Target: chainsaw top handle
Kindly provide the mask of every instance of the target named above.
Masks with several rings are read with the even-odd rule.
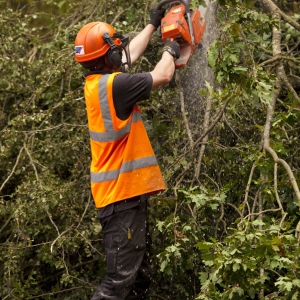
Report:
[[[179,2],[183,4],[184,4],[185,8],[186,8],[186,12],[189,12],[190,6],[190,4],[191,0],[176,0],[178,1],[170,0],[163,0],[159,3],[158,3],[157,7],[155,8],[160,9],[167,4],[172,2],[176,3],[174,2]]]

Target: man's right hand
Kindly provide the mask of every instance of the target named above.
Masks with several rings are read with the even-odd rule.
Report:
[[[180,56],[180,44],[179,46],[178,42],[174,41],[166,41],[166,42],[163,48],[163,51],[166,51],[170,53],[174,58],[174,59],[178,59]]]
[[[150,72],[151,75],[153,80],[152,85],[152,90],[157,88],[162,87],[169,83],[171,81],[175,71],[175,65],[174,60],[176,60],[180,55],[180,48],[179,44],[175,41],[167,41],[164,47],[163,48],[163,52],[161,60],[158,62],[153,71]],[[168,54],[166,53],[164,52],[168,52]]]

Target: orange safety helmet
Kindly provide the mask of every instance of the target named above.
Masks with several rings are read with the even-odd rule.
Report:
[[[92,22],[83,26],[78,33],[75,40],[75,60],[80,63],[81,62],[86,62],[103,56],[110,50],[111,46],[103,39],[103,35],[107,32],[112,39],[113,43],[118,47],[122,46],[122,42],[120,38],[114,38],[115,30],[111,25],[103,22]]]

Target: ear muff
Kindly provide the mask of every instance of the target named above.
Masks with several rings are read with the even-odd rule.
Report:
[[[111,68],[115,69],[121,67],[122,63],[122,50],[114,44],[114,43],[111,37],[108,33],[104,33],[102,36],[103,40],[110,46],[110,50],[107,53],[105,57],[106,64],[107,64],[109,68]]]
[[[115,68],[119,68],[122,64],[122,56],[118,48],[114,50],[109,50],[106,57],[107,57],[107,62],[109,66],[110,67]]]

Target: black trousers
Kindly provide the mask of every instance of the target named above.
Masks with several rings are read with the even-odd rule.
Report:
[[[149,252],[146,250],[149,249],[149,239],[147,219],[147,201],[143,201],[137,206],[129,209],[115,212],[111,215],[100,219],[103,230],[103,237],[107,264],[105,276],[100,285],[97,289],[91,300],[100,300],[104,299],[119,300],[138,300],[145,299],[150,283]]]

